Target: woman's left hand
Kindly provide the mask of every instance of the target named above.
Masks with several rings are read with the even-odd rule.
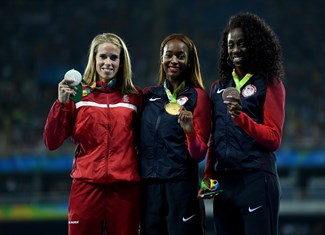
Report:
[[[192,112],[187,110],[182,106],[181,105],[178,116],[178,121],[185,132],[185,133],[189,133],[193,132],[194,127],[193,124],[193,116]]]

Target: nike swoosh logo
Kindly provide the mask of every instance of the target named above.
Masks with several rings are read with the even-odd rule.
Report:
[[[156,98],[150,98],[149,101],[155,101],[161,99],[160,97]]]
[[[193,214],[192,216],[185,218],[184,216],[182,219],[183,222],[186,222],[194,217],[196,214]]]
[[[249,212],[253,212],[257,210],[263,206],[263,205],[253,208],[250,208],[249,206],[248,210]]]
[[[220,89],[218,88],[217,92],[218,94],[223,92],[225,89]]]

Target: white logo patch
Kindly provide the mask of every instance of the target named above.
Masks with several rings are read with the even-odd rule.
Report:
[[[188,101],[188,98],[186,97],[181,97],[177,99],[177,103],[182,106]]]
[[[191,216],[186,218],[184,216],[182,219],[183,222],[186,222],[191,219],[196,215],[194,214],[192,215]]]
[[[68,221],[68,224],[79,224],[79,223],[78,219],[77,221]]]
[[[162,99],[160,97],[156,98],[153,98],[153,97],[148,100],[150,101],[154,101]]]
[[[242,91],[243,98],[244,97],[248,97],[253,95],[257,92],[257,88],[253,85],[250,84],[246,86],[245,87]]]
[[[123,98],[123,102],[128,103],[129,101],[129,96],[128,95],[124,95]]]
[[[248,210],[249,212],[253,212],[257,210],[262,207],[264,206],[262,205],[254,208],[250,208],[249,206]]]
[[[218,88],[217,92],[218,94],[222,93],[225,89],[220,89]]]

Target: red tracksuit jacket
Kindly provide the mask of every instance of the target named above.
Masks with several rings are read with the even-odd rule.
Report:
[[[136,148],[136,131],[139,126],[137,122],[141,110],[142,98],[142,93],[123,95],[117,90],[113,88],[106,88],[105,90],[95,89],[88,95],[83,97],[80,102],[75,103],[69,100],[65,105],[56,100],[53,105],[48,115],[43,136],[46,147],[50,150],[54,150],[58,148],[63,144],[64,140],[71,136],[74,144],[76,145],[75,152],[75,156],[71,173],[71,178],[80,179],[94,183],[109,183],[119,181],[131,181],[135,182],[140,181]]]

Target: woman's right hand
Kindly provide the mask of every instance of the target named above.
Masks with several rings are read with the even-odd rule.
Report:
[[[61,103],[65,104],[69,99],[70,95],[75,95],[76,93],[76,87],[71,85],[74,81],[74,79],[72,79],[64,78],[58,85],[58,99]]]
[[[231,116],[233,119],[238,117],[242,111],[242,106],[240,100],[235,100],[235,99],[232,101],[224,101],[225,104],[227,104],[228,112]]]

